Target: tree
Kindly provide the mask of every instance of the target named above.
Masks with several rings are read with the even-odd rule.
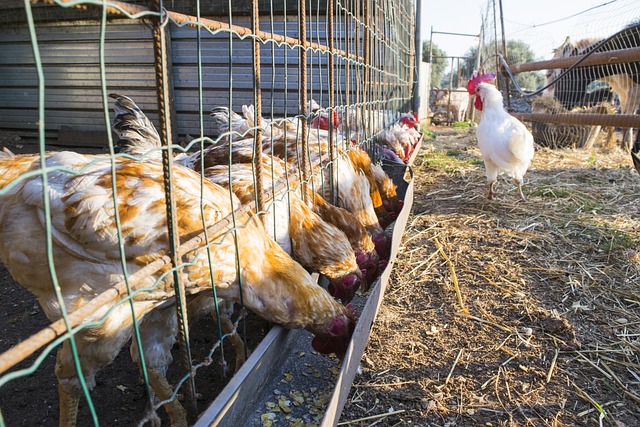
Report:
[[[477,67],[477,58],[478,50],[477,46],[471,46],[465,53],[465,58],[461,64],[462,74],[468,78],[472,76],[473,72]]]
[[[535,55],[528,44],[519,40],[509,40],[506,47],[507,51],[505,58],[508,64],[519,64],[528,62],[532,62],[536,60]],[[543,85],[545,81],[544,75],[540,72],[528,72],[524,73],[520,73],[516,75],[516,80],[522,89],[534,90]]]
[[[430,83],[431,87],[440,87],[440,82],[444,73],[447,63],[446,59],[442,57],[446,56],[446,52],[442,51],[434,42],[432,48],[432,56],[434,57],[431,62],[429,60],[429,51],[431,43],[431,39],[423,44],[423,61],[431,63],[431,81]]]
[[[518,64],[536,61],[535,55],[528,44],[519,40],[508,40],[506,44],[507,54],[505,58],[508,64]],[[523,89],[534,90],[543,85],[545,81],[545,76],[540,72],[526,72],[515,75],[517,84]],[[473,46],[467,50],[465,54],[466,58],[463,63],[462,68],[465,75],[470,76],[477,66],[477,47]],[[492,45],[491,49],[483,49],[483,54],[489,54],[486,52],[491,52],[492,58],[482,58],[483,62],[493,64],[495,63],[494,49]],[[500,51],[502,50],[500,45]]]

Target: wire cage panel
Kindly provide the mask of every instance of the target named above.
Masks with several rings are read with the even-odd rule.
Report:
[[[589,147],[596,142],[601,126],[613,126],[625,128],[637,128],[640,124],[637,114],[640,103],[640,10],[636,1],[620,1],[577,10],[574,14],[530,27],[514,29],[493,1],[488,1],[484,10],[483,33],[481,48],[482,68],[504,71],[498,77],[498,86],[506,93],[508,88],[507,106],[519,118],[533,122],[534,136],[540,145],[552,147]],[[632,131],[624,130],[615,138],[610,131],[605,144],[612,144],[616,138],[622,149],[631,149],[635,140]],[[551,26],[564,30],[562,39],[552,37]]]
[[[319,353],[346,355],[341,384],[351,382],[371,325],[359,325],[350,301],[366,306],[366,285],[377,286],[375,308],[365,318],[375,315],[387,278],[411,202],[402,204],[420,138],[416,117],[411,112],[415,55],[413,2],[385,0],[310,2],[288,7],[286,2],[234,2],[231,12],[220,2],[173,1],[169,2],[43,0],[42,2],[5,2],[0,23],[0,132],[16,132],[31,143],[10,145],[27,153],[0,152],[1,254],[4,267],[23,287],[10,283],[28,304],[34,303],[27,290],[38,296],[40,329],[14,328],[0,355],[0,425],[12,425],[17,418],[36,424],[51,418],[57,395],[62,422],[75,423],[77,399],[82,401],[76,423],[103,425],[155,422],[193,424],[203,409],[194,399],[201,390],[210,403],[236,370],[268,329],[267,320],[287,328],[306,328],[313,337],[311,344]],[[54,364],[60,390],[43,389],[29,414],[17,403],[22,395],[38,389],[38,383],[54,383]],[[334,422],[344,401],[344,389],[329,410]],[[358,351],[346,354],[356,330]]]

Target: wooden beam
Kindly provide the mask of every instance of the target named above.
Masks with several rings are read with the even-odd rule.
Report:
[[[579,64],[579,67],[587,66],[624,63],[636,61],[640,61],[640,46],[634,48],[618,50],[591,54],[589,57]],[[510,68],[513,73],[518,73],[532,71],[567,68],[573,65],[580,60],[583,56],[577,56],[575,57],[565,58],[511,65]]]
[[[585,125],[594,126],[596,125],[635,128],[640,128],[640,115],[601,114],[579,113],[556,114],[544,113],[511,113],[512,116],[524,121],[552,123],[556,124]]]

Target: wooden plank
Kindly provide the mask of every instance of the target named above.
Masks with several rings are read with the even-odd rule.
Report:
[[[108,135],[106,132],[92,131],[85,131],[75,130],[67,126],[63,126],[59,129],[57,144],[51,144],[66,147],[104,148],[108,146]],[[114,136],[113,142],[117,141],[117,137]]]
[[[615,50],[593,54],[579,64],[579,67],[597,65],[625,63],[627,62],[640,61],[640,46],[635,48]],[[556,59],[519,64],[514,65],[510,65],[511,72],[518,73],[532,71],[567,68],[570,67],[583,58],[583,56],[569,57],[571,58]]]
[[[69,111],[70,116],[75,110],[86,111],[102,111],[102,88],[61,88],[45,87],[45,110]],[[4,108],[24,108],[37,109],[38,103],[38,88],[3,88],[0,92],[0,105]],[[153,113],[157,108],[157,103],[154,97],[155,93],[154,87],[150,87],[145,91],[143,86],[142,90],[138,89],[127,88],[124,92],[114,89],[108,92],[120,92],[130,97],[146,112]]]
[[[51,64],[99,64],[100,59],[99,52],[99,40],[86,40],[85,42],[65,43],[39,44],[42,65],[47,66]],[[133,63],[138,64],[153,64],[153,54],[151,42],[141,41],[136,42],[130,41],[112,42],[105,44],[105,63],[128,65]],[[34,64],[33,55],[30,44],[12,45],[12,49],[5,49],[0,58],[0,65],[21,65]]]
[[[83,41],[89,39],[100,40],[100,27],[96,22],[90,21],[76,21],[72,23],[61,21],[63,22],[45,23],[38,24],[38,41],[41,43]],[[150,28],[136,20],[120,20],[109,21],[105,35],[105,41],[114,41],[150,39],[151,35]],[[0,44],[31,43],[28,28],[24,25],[16,28],[0,28]],[[72,32],[69,28],[73,28]]]
[[[84,88],[99,87],[100,81],[100,70],[98,64],[69,66],[62,64],[48,66],[43,70],[45,82],[48,87],[71,87]],[[153,65],[132,65],[106,66],[106,77],[108,86],[155,87],[155,82],[153,76]],[[9,67],[0,67],[0,88],[24,87],[27,82],[31,86],[37,79],[37,71],[33,65],[18,65]]]
[[[532,113],[510,113],[519,120],[559,124],[584,125],[588,125],[592,126],[596,125],[607,126],[623,127],[640,128],[640,115],[634,114],[629,114],[625,115],[619,114],[601,114],[579,113],[570,114]]]

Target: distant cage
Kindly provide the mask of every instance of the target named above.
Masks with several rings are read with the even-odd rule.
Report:
[[[338,203],[340,165],[356,147],[364,150],[375,164],[383,163],[380,152],[375,149],[376,138],[404,113],[411,113],[415,75],[415,3],[409,0],[250,1],[186,0],[38,0],[30,2],[7,0],[0,5],[0,131],[18,135],[23,139],[14,147],[33,154],[56,150],[73,150],[103,154],[102,162],[129,156],[115,153],[115,137],[112,133],[113,101],[108,95],[115,92],[133,99],[159,131],[163,153],[193,153],[231,139],[253,139],[269,132],[266,122],[280,124],[295,123],[293,133],[300,139],[300,161],[284,176],[269,176],[253,163],[254,198],[218,223],[205,225],[229,237],[249,221],[265,218],[270,208],[294,194],[308,203],[311,190],[324,191],[329,202]],[[5,340],[0,347],[0,396],[10,396],[16,389],[25,394],[42,384],[52,385],[53,374],[40,365],[54,365],[53,353],[62,343],[71,341],[66,322],[77,332],[90,312],[70,316],[24,334],[17,342]],[[172,384],[181,384],[190,418],[196,393],[186,392],[192,374],[197,379],[195,392],[202,392],[206,407],[217,395],[202,378],[226,384],[232,377],[226,370],[229,338],[209,322],[215,333],[189,340],[181,330],[180,363],[189,365],[170,370]],[[145,373],[147,395],[129,398],[128,386],[111,383],[112,378],[100,379],[122,392],[121,406],[116,409],[85,390],[85,405],[79,416],[78,425],[117,423],[121,420],[100,418],[110,416],[147,422],[164,413],[160,402],[151,397]],[[15,399],[0,399],[0,425],[11,425],[29,414],[31,421],[56,419],[55,387],[42,387],[48,398],[23,407]],[[257,119],[246,133],[218,132],[208,115],[212,107],[224,107],[241,114],[244,106],[252,107]],[[314,154],[307,141],[317,138],[309,128],[314,114],[342,114],[348,126],[328,125],[326,147]],[[178,260],[169,258],[183,251],[182,245],[162,256],[163,266],[152,260],[148,266],[179,278]],[[107,304],[135,299],[125,293],[124,281],[100,295]],[[241,336],[249,321],[268,329],[263,322],[240,311],[233,319]],[[184,360],[184,349],[198,346],[200,361]],[[167,155],[164,160],[165,195],[172,191]],[[405,179],[406,163],[391,167],[395,180]],[[328,176],[329,189],[317,187],[314,178]],[[127,373],[137,383],[139,374],[134,366]],[[219,244],[202,238],[198,247]],[[46,176],[46,168],[29,172]],[[161,27],[165,43],[156,38]],[[217,311],[213,319],[220,325],[221,317]],[[177,391],[166,400],[177,401]],[[237,253],[238,272],[243,260]],[[11,191],[0,188],[0,197]]]
[[[483,11],[483,30],[480,50],[481,64],[479,68],[498,71],[497,86],[506,94],[525,94],[524,103],[511,96],[505,96],[506,105],[516,117],[532,123],[535,141],[541,145],[552,147],[590,147],[596,140],[601,126],[624,128],[619,137],[621,148],[630,149],[634,134],[624,129],[640,128],[640,106],[640,6],[634,0],[626,0],[603,4],[592,8],[577,7],[574,14],[528,26],[512,24],[496,2],[489,0]],[[549,29],[554,28],[565,32],[566,39],[554,39]],[[528,55],[524,55],[523,51],[509,52],[509,43],[520,43]],[[516,81],[527,82],[527,87],[517,88]],[[540,96],[550,99],[536,101]],[[540,54],[546,55],[543,61]]]

